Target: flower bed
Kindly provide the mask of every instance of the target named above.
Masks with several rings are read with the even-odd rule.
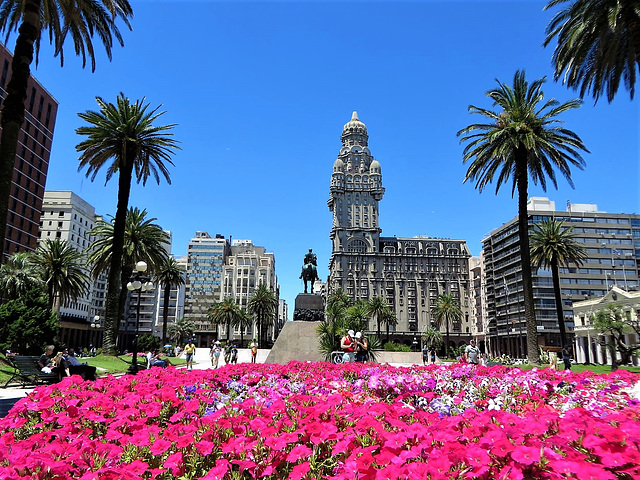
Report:
[[[298,479],[453,479],[555,479],[559,478],[604,479],[640,478],[640,402],[628,394],[640,377],[623,371],[611,375],[575,374],[544,369],[528,371],[502,367],[485,368],[460,365],[399,368],[375,365],[312,363],[291,363],[285,366],[252,364],[231,365],[217,370],[189,371],[156,368],[131,376],[84,382],[73,376],[56,385],[39,388],[18,403],[0,423],[0,479],[196,479],[285,478]]]

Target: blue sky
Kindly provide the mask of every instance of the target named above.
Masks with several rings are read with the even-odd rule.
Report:
[[[171,184],[133,186],[130,205],[147,209],[163,228],[173,231],[173,254],[184,255],[197,229],[253,241],[275,253],[281,293],[291,308],[302,286],[298,278],[304,253],[311,247],[318,254],[320,276],[326,280],[331,249],[329,234],[332,218],[326,204],[332,167],[339,150],[341,129],[355,109],[368,128],[370,149],[381,165],[386,194],[380,205],[380,223],[384,235],[410,236],[419,235],[466,239],[473,255],[480,254],[482,236],[515,216],[517,206],[508,186],[496,196],[492,188],[479,195],[472,184],[461,184],[466,171],[456,131],[480,119],[468,114],[469,104],[490,108],[484,92],[496,86],[495,78],[510,84],[517,69],[525,69],[529,80],[546,76],[545,94],[564,102],[578,95],[552,80],[551,47],[543,49],[544,30],[551,17],[540,1],[353,1],[168,1],[134,0],[133,32],[124,32],[125,48],[114,48],[112,63],[100,52],[95,73],[84,69],[68,44],[63,69],[44,44],[35,76],[60,103],[46,188],[50,190],[71,190],[96,207],[99,215],[115,214],[117,181],[104,185],[104,173],[92,183],[77,171],[78,112],[96,108],[95,95],[112,102],[121,91],[134,100],[145,96],[152,107],[163,103],[163,123],[176,123],[175,134],[183,149],[175,155]],[[585,155],[586,170],[573,172],[575,191],[561,178],[558,191],[530,187],[530,196],[549,196],[561,210],[567,203],[596,203],[601,211],[640,213],[638,145],[638,101],[631,102],[624,90],[612,104],[586,99],[581,109],[563,115],[567,127],[579,134],[591,153]],[[14,35],[7,45],[13,51]]]

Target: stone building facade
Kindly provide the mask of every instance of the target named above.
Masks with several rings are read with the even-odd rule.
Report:
[[[454,345],[468,342],[472,334],[469,301],[469,250],[464,240],[420,236],[411,238],[383,237],[379,222],[379,205],[385,192],[382,182],[381,165],[372,155],[368,147],[368,131],[354,111],[351,120],[344,126],[341,137],[342,145],[333,167],[328,205],[333,215],[333,222],[330,237],[333,244],[329,268],[328,295],[341,288],[354,300],[383,297],[396,313],[398,324],[393,330],[395,340],[411,345],[432,322],[430,311],[438,294],[449,293],[459,300],[463,313],[463,320],[458,324],[450,326]],[[377,329],[376,325],[370,325],[370,331]]]

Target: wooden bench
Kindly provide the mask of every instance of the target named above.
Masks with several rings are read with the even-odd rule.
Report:
[[[21,384],[23,388],[32,385],[40,385],[56,383],[59,379],[57,374],[53,373],[49,374],[42,372],[38,363],[40,356],[21,356],[17,355],[5,357],[14,369],[13,375],[4,385],[5,388],[14,380]]]

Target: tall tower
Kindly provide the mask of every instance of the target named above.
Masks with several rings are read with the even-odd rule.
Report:
[[[332,171],[328,205],[334,217],[330,235],[333,245],[329,268],[330,272],[326,291],[330,295],[340,289],[354,301],[382,297],[394,312],[398,323],[390,327],[394,339],[411,346],[416,339],[418,333],[431,325],[430,310],[440,293],[449,293],[459,300],[467,299],[469,283],[468,270],[469,251],[465,241],[425,236],[407,238],[395,237],[383,237],[379,222],[379,204],[385,192],[382,183],[380,163],[374,159],[369,150],[367,128],[358,118],[354,111],[351,120],[344,125],[341,137],[342,145]],[[470,338],[471,330],[467,303],[461,302],[465,317],[451,326],[454,333],[452,342],[457,346]],[[378,326],[369,324],[369,332]]]
[[[357,112],[353,111],[351,120],[344,125],[341,137],[342,146],[333,167],[328,205],[333,214],[333,225],[330,236],[333,242],[333,252],[354,252],[365,253],[378,251],[381,230],[379,226],[379,202],[382,198],[385,190],[382,186],[382,181],[380,163],[374,159],[368,147],[368,137],[366,125],[358,119]]]

